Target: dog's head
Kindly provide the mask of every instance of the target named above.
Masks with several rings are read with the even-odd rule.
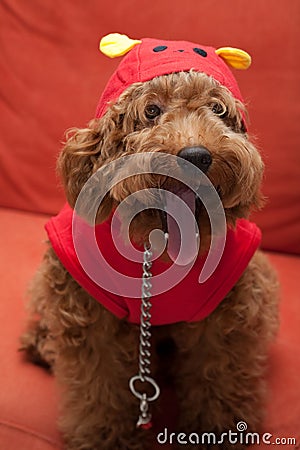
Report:
[[[228,224],[234,225],[236,218],[247,216],[252,208],[259,208],[262,199],[260,189],[263,167],[261,157],[247,135],[245,119],[247,115],[237,84],[231,72],[219,54],[212,48],[184,42],[161,42],[146,40],[144,51],[146,62],[142,68],[142,45],[138,40],[139,51],[138,55],[131,53],[125,57],[104,91],[97,110],[97,118],[91,121],[88,127],[71,131],[66,144],[59,158],[58,164],[69,203],[73,207],[81,190],[91,175],[104,165],[130,154],[147,153],[161,153],[175,155],[196,165],[208,178],[215,188],[222,202]],[[131,194],[146,188],[161,188],[178,193],[185,190],[171,177],[172,171],[170,165],[170,176],[149,174],[131,176],[115,185],[105,197],[100,206],[97,218],[98,222],[105,220],[110,214],[112,209]],[[132,223],[131,233],[136,241],[145,241],[151,229],[164,227],[160,212],[148,208],[145,198],[145,210],[136,216]],[[198,207],[196,197],[196,218],[201,229],[206,229],[208,220],[205,208]],[[225,49],[225,54],[229,52],[234,65],[239,58],[245,58],[244,54]],[[132,64],[139,73],[133,73]],[[127,66],[125,58],[130,58]]]

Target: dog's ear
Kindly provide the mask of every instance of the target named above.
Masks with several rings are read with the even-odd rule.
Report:
[[[57,167],[58,173],[62,180],[67,200],[71,207],[74,207],[79,194],[87,181],[106,161],[113,157],[120,149],[122,124],[120,124],[120,117],[116,117],[109,113],[102,118],[93,120],[89,123],[87,128],[69,130],[66,135],[67,139],[63,149],[58,158]],[[97,217],[97,223],[105,220],[109,215],[113,206],[113,199],[107,194],[100,205]]]
[[[261,188],[264,170],[264,163],[259,153],[252,144],[248,143],[248,151],[247,160],[244,161],[245,165],[245,171],[239,169],[235,170],[240,173],[240,178],[232,193],[228,198],[224,205],[226,213],[227,222],[234,225],[237,218],[248,218],[251,212],[261,209],[265,203],[265,198],[262,192]]]

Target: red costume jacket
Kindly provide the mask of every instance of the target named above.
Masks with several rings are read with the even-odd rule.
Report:
[[[214,273],[203,283],[198,283],[198,278],[205,261],[205,257],[198,257],[190,271],[178,284],[167,291],[157,295],[152,296],[151,325],[161,325],[184,321],[189,322],[199,321],[209,315],[220,303],[240,278],[260,243],[261,233],[256,225],[244,219],[238,219],[235,229],[228,229],[223,255]],[[140,312],[141,300],[137,298],[130,298],[112,293],[104,289],[91,279],[80,263],[74,245],[72,230],[72,223],[73,211],[67,204],[57,216],[53,217],[46,225],[46,230],[55,252],[66,269],[79,284],[84,289],[107,309],[119,318],[126,318],[130,323],[140,323]],[[95,234],[98,246],[109,265],[119,272],[132,277],[141,278],[142,272],[141,263],[130,261],[120,254],[114,245],[111,234],[111,219],[94,227]],[[171,266],[171,263],[167,263],[158,259],[154,261],[151,271],[154,277]],[[84,229],[91,228],[87,223],[80,232],[84,233]],[[108,272],[103,272],[103,276],[109,276]],[[87,244],[86,251],[88,255],[89,249]],[[102,269],[98,267],[100,275]]]

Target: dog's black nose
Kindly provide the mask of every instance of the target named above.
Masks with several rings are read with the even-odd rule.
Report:
[[[192,163],[202,171],[205,173],[208,169],[210,166],[212,162],[212,157],[209,151],[205,147],[199,146],[194,146],[192,147],[186,147],[181,150],[180,151],[177,156]],[[180,159],[178,162],[179,162],[180,165]]]

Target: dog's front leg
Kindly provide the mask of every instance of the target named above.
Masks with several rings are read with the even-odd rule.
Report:
[[[215,311],[202,322],[186,325],[185,333],[182,324],[177,335],[177,347],[179,351],[175,375],[181,414],[178,431],[188,433],[198,433],[201,439],[204,432],[203,448],[238,449],[246,447],[238,423],[244,422],[247,428],[245,432],[259,432],[264,415],[265,399],[265,373],[269,347],[278,327],[278,291],[276,276],[264,256],[258,252],[255,256],[237,284]],[[216,440],[212,434],[208,437],[207,433],[214,433]],[[194,444],[189,448],[195,448]]]
[[[148,431],[135,429],[140,402],[131,394],[129,387],[129,379],[136,374],[138,361],[138,351],[139,327],[127,323],[116,318],[79,286],[61,264],[53,250],[49,248],[32,287],[31,305],[32,325],[22,338],[22,348],[30,354],[31,358],[40,363],[54,363],[52,368],[62,392],[60,408],[61,413],[60,426],[67,450],[143,450],[147,447]]]
[[[136,429],[137,416],[139,409],[139,404],[129,389],[129,378],[136,373],[138,359],[136,342],[138,342],[138,328],[117,319],[99,305],[102,310],[98,321],[84,330],[84,339],[78,349],[66,346],[61,348],[56,367],[56,373],[59,383],[64,387],[63,398],[63,413],[60,421],[60,425],[68,450],[142,450],[147,448],[148,435],[147,431]]]
[[[208,450],[217,449],[227,450],[232,449],[240,450],[245,448],[244,444],[237,441],[232,445],[229,440],[229,432],[233,433],[237,432],[236,424],[244,420],[253,432],[260,421],[262,416],[262,405],[263,383],[256,376],[251,379],[241,381],[235,373],[230,373],[230,365],[235,363],[230,354],[224,354],[222,358],[227,359],[228,368],[224,369],[223,362],[213,361],[213,356],[203,355],[202,346],[195,346],[193,351],[202,353],[197,362],[194,355],[184,354],[183,363],[186,367],[178,372],[178,376],[176,384],[179,402],[180,415],[178,429],[178,433],[185,433],[187,442],[185,447],[189,449],[199,448]],[[231,440],[236,436],[232,434]],[[178,449],[182,447],[179,444]]]

